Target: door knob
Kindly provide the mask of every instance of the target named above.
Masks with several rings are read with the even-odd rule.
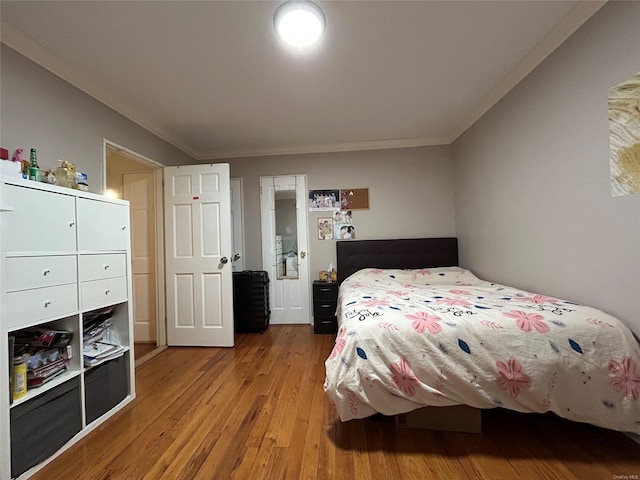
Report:
[[[237,253],[236,252],[233,256],[232,261],[236,261],[240,259],[241,258],[241,254]]]
[[[306,253],[305,251],[301,251],[300,254],[301,258],[305,259],[304,258],[306,257]]]
[[[228,258],[225,256],[220,259],[220,263],[225,264],[229,263],[228,262]]]

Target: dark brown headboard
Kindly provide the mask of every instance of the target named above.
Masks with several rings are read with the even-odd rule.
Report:
[[[458,266],[458,259],[457,238],[421,238],[413,239],[337,241],[337,274],[339,283],[352,274],[364,268],[384,268],[413,269],[448,266]]]

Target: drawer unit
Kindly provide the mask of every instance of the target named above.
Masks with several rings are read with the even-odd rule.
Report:
[[[75,283],[77,278],[77,257],[73,255],[63,256],[54,256],[18,257],[10,257],[6,259],[6,291],[8,292]]]
[[[0,396],[0,479],[25,478],[83,436],[78,433],[90,431],[104,421],[108,416],[135,398],[135,376],[133,352],[133,304],[130,298],[131,270],[129,203],[58,186],[0,175],[0,343],[0,385],[5,391]],[[66,331],[72,335],[69,371],[37,387],[28,389],[26,397],[13,399],[9,391],[16,340],[28,341],[19,331],[27,329]],[[122,356],[94,369],[85,366],[83,351],[85,330],[96,317],[109,318],[109,340],[122,346]]]
[[[78,290],[77,283],[66,285],[18,291],[6,294],[7,304],[4,312],[5,320],[9,329],[14,329],[33,324],[37,321],[41,321],[73,314],[78,311]]]
[[[126,254],[84,255],[79,256],[79,278],[81,282],[118,277],[123,277],[127,275],[126,266]]]
[[[337,333],[337,320],[336,313],[338,293],[338,284],[316,281],[313,282],[313,300],[314,322],[314,333]]]
[[[85,282],[81,282],[81,302],[82,310],[85,311],[117,303],[123,302],[127,300],[127,281],[126,277],[118,277]]]

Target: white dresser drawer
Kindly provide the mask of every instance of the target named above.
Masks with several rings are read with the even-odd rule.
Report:
[[[79,278],[81,282],[90,281],[101,279],[126,276],[127,272],[126,265],[126,254],[103,254],[101,255],[81,255],[79,258]]]
[[[76,256],[57,256],[17,257],[11,257],[6,259],[6,291],[8,292],[66,284],[77,282],[77,269]]]
[[[18,291],[6,294],[7,302],[7,307],[4,313],[7,326],[12,329],[48,319],[76,313],[78,309],[78,296],[77,283],[72,284]]]
[[[82,198],[78,198],[77,207],[78,231],[78,250],[83,251],[123,251],[127,249],[129,242],[129,207],[125,205]]]
[[[120,277],[84,282],[81,283],[81,302],[82,310],[86,311],[112,304],[123,302],[127,300],[127,281],[126,277]]]
[[[75,200],[73,196],[54,193],[26,187],[11,185],[6,185],[3,194],[3,203],[12,210],[3,213],[2,220],[2,230],[3,248],[5,252],[68,252],[76,252],[76,215]]]

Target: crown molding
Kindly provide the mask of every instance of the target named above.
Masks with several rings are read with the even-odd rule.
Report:
[[[1,42],[81,91],[188,155],[198,161],[232,158],[298,154],[306,154],[366,150],[417,147],[422,146],[445,145],[451,143],[449,138],[420,138],[392,139],[338,143],[319,145],[291,146],[283,146],[261,149],[247,149],[241,150],[196,152],[176,140],[167,132],[158,126],[142,119],[138,114],[121,103],[117,102],[109,92],[96,86],[94,79],[71,67],[62,61],[51,52],[7,22],[2,20],[0,31],[0,38]]]
[[[94,79],[62,61],[50,51],[3,19],[0,25],[0,41],[46,70],[133,122],[191,157],[196,158],[196,154],[184,145],[171,137],[166,131],[150,122],[141,119],[139,115],[125,105],[116,101],[111,94],[96,85]]]
[[[505,76],[496,87],[467,114],[451,133],[450,137],[452,143],[478,120],[532,71],[541,63],[569,37],[601,8],[606,4],[608,0],[598,0],[591,1],[579,0],[563,19],[555,25],[543,39]]]
[[[467,130],[523,79],[573,33],[607,3],[607,0],[584,1],[580,0],[569,12],[502,80],[495,88],[466,115],[447,137],[423,137],[361,141],[326,144],[294,146],[281,146],[258,149],[245,149],[222,151],[216,150],[212,151],[196,152],[175,139],[166,131],[157,125],[143,119],[135,111],[116,101],[109,92],[97,86],[92,78],[66,64],[41,45],[5,21],[0,23],[0,41],[73,86],[184,153],[198,161],[251,157],[302,154],[329,153],[367,150],[405,148],[442,145],[449,145]]]
[[[215,151],[204,152],[196,157],[197,160],[215,160],[248,157],[291,155],[346,152],[355,151],[390,149],[408,148],[428,146],[449,145],[451,142],[449,138],[443,137],[438,138],[414,138],[392,139],[376,140],[313,145],[293,146],[282,146],[260,149],[230,150],[225,152]]]

